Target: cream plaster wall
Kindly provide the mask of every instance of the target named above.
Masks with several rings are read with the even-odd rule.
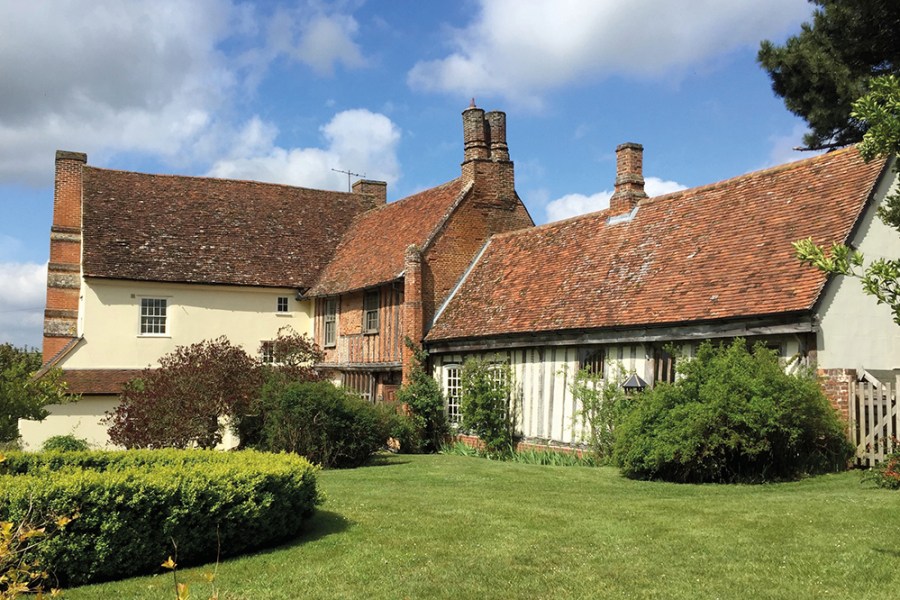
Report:
[[[890,308],[884,304],[878,305],[874,297],[864,294],[860,281],[837,275],[828,285],[818,308],[821,329],[817,335],[817,366],[822,369],[843,368],[900,369],[900,326],[893,322]],[[878,258],[900,258],[900,236],[897,231],[884,224],[876,215],[876,206],[882,202],[890,187],[897,189],[896,176],[887,176],[881,183],[875,195],[876,200],[863,217],[852,239],[852,246],[865,254],[867,264]]]
[[[274,338],[279,328],[289,324],[296,332],[312,335],[312,302],[295,300],[296,289],[257,288],[88,279],[82,287],[80,330],[83,339],[59,366],[67,369],[102,368],[142,368],[156,364],[158,358],[180,346],[226,335],[233,344],[240,345],[251,355],[257,355],[261,341]],[[167,336],[140,336],[140,301],[142,297],[167,298]],[[276,313],[276,300],[280,295],[289,297],[289,313]]]
[[[100,423],[107,411],[111,411],[118,405],[118,398],[114,396],[82,396],[79,401],[60,405],[50,405],[46,407],[51,414],[42,421],[19,420],[19,429],[23,447],[27,450],[39,450],[44,442],[49,438],[56,435],[70,435],[87,440],[92,448],[116,448],[109,441],[106,426]]]

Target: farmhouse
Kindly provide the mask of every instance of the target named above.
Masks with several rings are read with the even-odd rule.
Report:
[[[709,185],[649,199],[643,191],[642,147],[636,143],[618,146],[615,191],[608,209],[567,220],[492,237],[479,253],[451,296],[439,308],[425,341],[446,396],[451,420],[459,418],[460,376],[462,361],[472,355],[511,365],[520,433],[533,440],[573,443],[579,440],[581,426],[573,416],[577,410],[568,384],[576,371],[585,367],[608,378],[617,363],[649,384],[673,380],[678,356],[690,356],[702,340],[725,340],[739,336],[774,347],[787,362],[816,365],[835,404],[846,413],[846,383],[860,371],[887,372],[900,368],[900,329],[892,321],[890,310],[864,295],[857,280],[829,277],[797,261],[790,242],[809,237],[818,243],[846,242],[871,258],[900,256],[900,238],[874,214],[890,188],[898,184],[888,161],[864,162],[854,147]]]
[[[400,382],[409,353],[404,351],[404,335],[421,342],[436,305],[442,303],[473,257],[491,235],[534,224],[514,190],[514,176],[506,142],[505,115],[471,106],[463,114],[465,150],[461,173],[455,180],[387,205],[385,183],[361,180],[345,193],[243,181],[124,172],[88,166],[85,154],[59,151],[56,157],[56,180],[43,345],[45,368],[60,367],[72,393],[82,396],[77,403],[48,407],[52,413],[43,423],[21,421],[20,428],[25,446],[36,447],[51,435],[72,433],[102,447],[109,441],[100,419],[115,406],[123,383],[176,347],[222,336],[266,360],[268,343],[284,325],[311,336],[327,351],[327,368],[335,378],[373,400],[388,398]]]

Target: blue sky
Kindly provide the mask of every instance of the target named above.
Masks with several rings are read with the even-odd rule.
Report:
[[[331,169],[346,169],[388,182],[389,201],[457,177],[462,156],[461,112],[473,97],[480,108],[506,111],[510,154],[516,165],[516,188],[537,223],[606,207],[614,179],[616,145],[629,140],[644,144],[644,171],[650,195],[708,183],[795,159],[805,125],[785,109],[754,60],[760,39],[784,40],[810,18],[813,7],[804,0],[619,0],[299,1],[294,2],[62,0],[51,2],[4,2],[0,12],[0,341],[39,346],[52,208],[54,150],[86,151],[91,165],[137,171],[256,179],[318,188],[345,189],[347,180]]]

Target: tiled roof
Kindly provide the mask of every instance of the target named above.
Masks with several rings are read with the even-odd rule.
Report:
[[[75,369],[62,371],[62,378],[67,384],[67,391],[72,394],[91,395],[117,395],[121,393],[124,383],[141,375],[142,370],[126,369]]]
[[[827,276],[797,261],[790,242],[811,236],[817,243],[845,242],[886,164],[882,160],[865,165],[854,147],[705,186],[642,201],[632,221],[607,224],[608,210],[527,230],[495,236],[426,338],[431,341],[525,333],[668,324],[780,314],[811,310],[823,287]]]
[[[461,178],[452,181],[364,213],[355,220],[334,253],[334,257],[323,271],[319,280],[309,293],[315,296],[331,295],[360,289],[396,279],[404,269],[404,250],[410,245],[424,246],[451,211],[463,194],[468,193],[469,188]]]
[[[84,168],[83,265],[85,276],[159,281],[305,288],[311,286],[355,216],[374,205],[368,196],[246,181],[134,173],[88,167]]]

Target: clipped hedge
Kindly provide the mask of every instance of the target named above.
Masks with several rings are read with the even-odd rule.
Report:
[[[38,550],[42,564],[64,585],[75,585],[156,571],[168,555],[175,555],[172,540],[177,544],[177,562],[185,565],[215,560],[220,548],[222,556],[234,555],[279,542],[296,535],[319,501],[315,476],[318,468],[297,455],[276,455],[247,451],[231,453],[195,450],[136,450],[124,452],[49,452],[37,454],[10,453],[0,469],[0,520],[53,523],[58,517],[78,515],[71,523],[42,542]]]

